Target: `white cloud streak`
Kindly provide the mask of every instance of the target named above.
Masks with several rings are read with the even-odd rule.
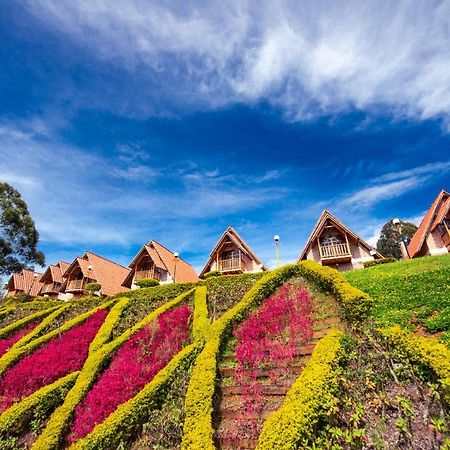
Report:
[[[118,0],[113,3],[97,0],[28,0],[28,10],[49,27],[68,36],[102,61],[119,66],[133,73],[148,72],[149,79],[159,78],[178,100],[216,106],[238,101],[253,102],[263,99],[281,107],[291,120],[303,120],[325,114],[333,114],[354,108],[366,110],[387,106],[396,117],[417,119],[442,118],[448,123],[450,115],[450,54],[448,44],[450,37],[450,1],[424,0],[378,1],[333,1],[320,0],[261,2],[250,1],[165,3],[140,0]]]

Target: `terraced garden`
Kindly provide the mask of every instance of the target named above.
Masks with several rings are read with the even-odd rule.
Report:
[[[10,303],[0,308],[0,429],[0,449],[214,449],[284,449],[307,448],[357,449],[412,448],[449,449],[450,353],[447,347],[428,335],[437,330],[430,326],[431,319],[444,321],[440,315],[448,308],[448,259],[424,259],[422,266],[415,262],[388,264],[345,275],[311,262],[289,265],[266,274],[214,277],[195,284],[177,284],[141,289],[107,299],[91,299],[62,303],[44,301],[15,305]],[[403,295],[402,287],[409,279],[413,283],[434,283],[419,296]],[[441,329],[437,337],[445,340],[448,328]],[[416,309],[409,315],[405,313],[413,304]],[[417,336],[397,325],[419,332]],[[366,292],[357,289],[347,282],[346,278]],[[380,329],[380,325],[396,325]]]

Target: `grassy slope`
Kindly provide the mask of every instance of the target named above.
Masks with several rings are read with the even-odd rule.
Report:
[[[399,324],[410,328],[423,327],[429,332],[444,331],[442,337],[450,343],[450,254],[442,256],[427,257],[393,263],[356,271],[349,272],[345,274],[350,283],[368,293],[375,299],[374,318],[381,325],[388,325]]]

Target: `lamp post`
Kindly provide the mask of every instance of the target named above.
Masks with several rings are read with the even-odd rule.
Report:
[[[407,255],[407,259],[410,259],[410,255],[408,250],[407,243],[405,236],[402,235],[402,226],[401,222],[399,218],[395,218],[391,221],[396,227],[397,230],[400,236],[401,243],[400,244],[402,251],[403,256]]]
[[[276,264],[277,269],[280,265],[279,250],[279,242],[280,238],[279,235],[275,235],[274,238],[275,246]]]
[[[176,280],[176,272],[177,264],[179,257],[179,256],[178,252],[174,252],[174,266],[173,281],[175,284]]]

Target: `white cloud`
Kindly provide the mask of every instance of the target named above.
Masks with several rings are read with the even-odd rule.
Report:
[[[205,103],[214,106],[239,100],[250,102],[265,99],[283,108],[291,119],[306,119],[317,115],[342,111],[352,107],[368,109],[386,105],[398,116],[419,119],[442,117],[448,122],[450,115],[450,53],[447,48],[450,37],[450,1],[425,0],[379,1],[328,1],[307,0],[295,3],[286,1],[268,2],[243,1],[187,3],[134,0],[116,0],[113,6],[108,2],[89,0],[28,0],[28,9],[46,25],[70,37],[101,60],[124,68],[134,73],[146,70],[150,80],[157,76],[180,101]]]

